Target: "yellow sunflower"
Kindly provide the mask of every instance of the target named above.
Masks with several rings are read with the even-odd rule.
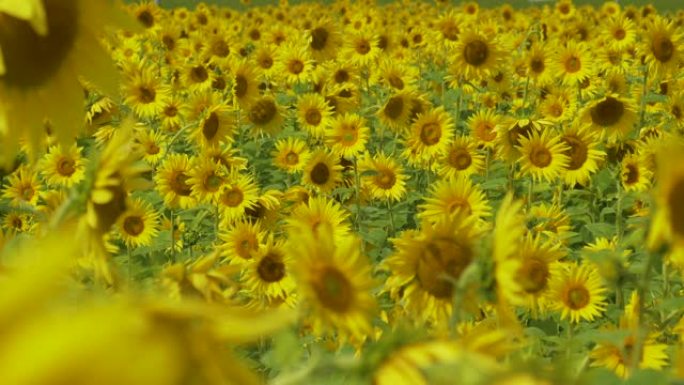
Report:
[[[223,184],[216,193],[218,206],[223,219],[229,222],[241,219],[245,215],[245,211],[255,207],[259,194],[257,186],[251,176],[247,174],[240,173],[236,170],[234,170],[226,176]]]
[[[275,71],[280,77],[284,78],[285,84],[292,85],[310,81],[314,63],[305,47],[295,43],[285,47],[281,47],[277,58]]]
[[[453,120],[443,107],[441,106],[417,115],[417,118],[411,125],[406,142],[407,149],[414,151],[419,157],[425,160],[433,159],[446,152],[450,141],[453,136],[454,126]]]
[[[340,114],[332,121],[326,132],[326,144],[331,148],[332,152],[348,159],[350,159],[365,151],[366,144],[370,137],[370,129],[367,127],[365,118],[353,113],[351,114]]]
[[[602,313],[606,308],[606,298],[605,294],[607,290],[604,286],[601,277],[596,270],[589,265],[579,265],[574,263],[564,267],[562,273],[557,275],[549,284],[550,288],[549,296],[551,300],[551,307],[555,310],[561,312],[561,319],[568,319],[572,322],[577,323],[581,320],[592,321]]]
[[[478,80],[484,77],[497,66],[497,64],[502,57],[502,52],[497,41],[490,35],[471,29],[460,32],[458,40],[450,56],[451,60],[450,72],[458,79],[462,78],[469,81]]]
[[[356,344],[362,343],[372,332],[371,320],[376,308],[375,301],[370,291],[376,287],[371,274],[371,268],[365,256],[361,255],[360,240],[351,234],[341,237],[335,237],[330,226],[322,225],[313,230],[304,228],[289,232],[288,250],[296,264],[294,269],[298,290],[307,320],[311,324],[313,335],[332,335],[344,342],[348,340]]]
[[[150,120],[160,115],[164,110],[166,104],[171,97],[170,89],[165,85],[161,81],[158,68],[154,65],[145,65],[141,63],[139,67],[129,73],[124,84],[125,100],[126,104],[130,106],[139,118]]]
[[[241,60],[234,64],[232,69],[233,83],[233,94],[235,99],[235,103],[241,107],[245,108],[252,104],[260,96],[259,84],[261,80],[261,71],[255,67],[252,63],[246,60]]]
[[[343,209],[341,205],[335,201],[321,196],[317,197],[309,197],[305,203],[298,204],[287,220],[287,224],[288,228],[309,228],[312,232],[322,225],[332,228],[335,236],[345,236],[350,230],[350,225],[348,221],[349,213]]]
[[[67,188],[79,183],[85,176],[85,162],[81,155],[81,149],[75,144],[71,145],[68,150],[64,150],[60,143],[49,148],[47,155],[42,158],[39,164],[39,168],[47,184],[55,186],[63,186]]]
[[[218,235],[222,243],[217,247],[221,253],[222,257],[226,259],[232,264],[243,266],[253,259],[255,254],[263,243],[266,234],[261,228],[260,223],[251,223],[247,221],[241,220],[222,228]]]
[[[623,188],[627,191],[644,191],[648,190],[651,184],[652,176],[653,172],[649,169],[649,165],[644,157],[639,154],[629,154],[622,158],[621,165],[620,177]]]
[[[606,155],[604,151],[598,149],[599,147],[598,134],[590,131],[590,126],[586,125],[570,125],[561,135],[561,141],[566,145],[568,149],[565,153],[569,159],[567,167],[563,177],[565,183],[570,186],[578,184],[584,186],[588,185],[591,175],[598,171],[599,167]]]
[[[494,110],[490,109],[481,109],[469,117],[467,121],[472,137],[476,140],[477,144],[490,149],[495,147],[495,143],[497,136],[496,128],[499,123],[500,118],[496,114]]]
[[[521,163],[521,174],[530,176],[536,181],[544,180],[552,183],[556,178],[560,177],[567,167],[570,159],[565,153],[570,149],[563,143],[558,135],[547,129],[540,134],[534,130],[529,137],[520,137],[520,144],[519,149],[521,155],[518,161]]]
[[[193,161],[185,154],[170,154],[160,165],[155,175],[155,181],[157,190],[162,197],[166,206],[173,208],[187,209],[196,205],[196,201],[192,194],[192,187],[188,181],[190,177],[190,171],[193,166]]]
[[[387,100],[382,108],[379,109],[377,113],[381,123],[385,125],[395,132],[404,132],[408,126],[413,102],[415,95],[414,91],[403,90],[388,95]]]
[[[282,129],[283,116],[282,115],[282,108],[272,96],[262,96],[249,105],[245,111],[248,122],[252,124],[252,136],[258,136],[264,134],[274,134],[278,132]]]
[[[150,204],[141,199],[133,199],[127,203],[126,211],[119,217],[117,224],[117,232],[126,245],[130,247],[134,247],[147,246],[151,245],[159,230],[159,213],[152,208]]]
[[[680,66],[684,51],[684,41],[681,34],[674,23],[662,17],[656,17],[647,26],[646,37],[639,46],[639,52],[645,57],[645,61],[649,68],[649,71],[653,73],[657,76],[667,76],[676,73]]]
[[[227,172],[224,166],[217,162],[212,157],[201,157],[189,171],[187,182],[190,186],[192,191],[192,196],[199,202],[212,204],[216,203],[221,193],[221,189],[227,178]]]
[[[320,149],[313,153],[304,166],[304,171],[302,183],[323,193],[332,191],[341,180],[342,176],[342,167],[339,163],[339,157]]]
[[[475,245],[481,234],[477,229],[474,217],[467,217],[461,211],[455,215],[441,217],[434,223],[426,222],[420,231],[412,230],[404,231],[399,238],[392,239],[396,252],[383,262],[382,268],[391,274],[385,282],[385,289],[401,308],[406,310],[409,316],[419,323],[428,323],[438,329],[445,328],[454,310],[454,297],[457,283],[464,272],[476,258]]]
[[[10,175],[7,181],[8,184],[3,192],[2,197],[10,200],[10,205],[14,206],[29,205],[34,206],[37,204],[41,189],[41,185],[38,180],[37,175],[34,171],[25,165],[20,167]]]
[[[438,162],[434,165],[438,174],[442,177],[447,179],[458,176],[463,176],[468,177],[473,174],[477,174],[483,171],[485,165],[484,156],[477,151],[477,143],[469,136],[461,136],[455,138],[448,148],[446,153],[438,158]]]
[[[424,202],[418,207],[422,210],[417,216],[435,221],[442,217],[449,216],[457,211],[461,211],[467,216],[471,216],[479,219],[483,219],[491,215],[491,209],[484,193],[479,186],[473,184],[471,179],[464,176],[461,176],[448,179],[439,180],[432,185],[429,193]]]
[[[300,139],[293,137],[287,137],[289,138],[279,140],[275,145],[275,149],[272,153],[274,165],[279,168],[289,173],[295,173],[301,171],[308,160],[311,154],[305,142]]]
[[[156,165],[166,156],[168,148],[168,138],[160,131],[156,131],[144,126],[142,128],[136,131],[135,136],[136,141],[144,151],[143,159],[151,165]]]
[[[562,79],[562,84],[575,86],[590,77],[594,75],[594,65],[591,54],[584,43],[577,43],[571,40],[564,45],[559,47],[552,59],[551,64],[553,73]]]
[[[599,132],[609,141],[614,141],[628,137],[634,128],[634,125],[637,120],[637,109],[633,101],[615,94],[611,94],[595,101],[585,107],[582,113],[582,120],[587,123],[591,124],[593,129]]]
[[[326,129],[329,125],[332,114],[332,108],[321,94],[308,93],[300,96],[297,102],[297,122],[308,132],[311,137],[318,139],[324,138]]]
[[[370,28],[363,31],[349,32],[345,35],[343,47],[339,55],[345,58],[354,64],[361,68],[368,66],[374,63],[380,53],[380,49],[378,45],[379,41],[378,37],[373,32]]]
[[[190,136],[201,150],[212,147],[220,147],[224,144],[233,142],[235,131],[235,114],[229,107],[223,104],[215,104],[204,110],[195,127],[190,132]]]
[[[283,302],[291,306],[295,305],[295,290],[296,286],[292,274],[293,260],[290,254],[286,252],[284,239],[276,240],[272,235],[252,253],[252,258],[246,263],[241,275],[241,280],[249,296],[255,299],[259,306],[266,307]]]
[[[631,47],[635,44],[637,36],[637,29],[635,23],[630,19],[622,15],[617,15],[614,17],[609,18],[603,27],[602,33],[602,37],[611,49],[622,51]]]
[[[183,87],[191,92],[202,92],[211,89],[213,81],[216,77],[214,71],[209,68],[204,64],[197,62],[191,61],[184,64],[180,71],[180,80]]]
[[[367,153],[359,164],[359,171],[363,174],[362,181],[363,185],[370,190],[372,198],[388,201],[399,201],[406,195],[406,177],[403,167],[396,161],[392,158],[382,153],[371,155]],[[364,175],[369,172],[373,173],[373,175]]]

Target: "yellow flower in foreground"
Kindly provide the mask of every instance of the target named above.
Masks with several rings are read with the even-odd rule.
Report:
[[[605,293],[607,290],[603,285],[601,276],[598,273],[591,265],[579,265],[573,264],[568,267],[551,282],[549,295],[551,299],[553,308],[561,312],[561,319],[567,318],[572,322],[576,323],[581,320],[592,321],[602,313],[606,307],[606,298]]]

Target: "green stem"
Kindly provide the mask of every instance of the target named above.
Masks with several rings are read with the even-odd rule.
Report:
[[[531,177],[530,176],[528,187],[528,194],[527,205],[528,211],[532,205],[533,195],[534,183],[534,179]]]
[[[176,260],[175,239],[175,233],[174,212],[172,208],[170,211],[170,224],[171,246],[171,262],[175,262]]]
[[[643,318],[645,296],[649,291],[650,281],[650,275],[652,267],[656,260],[656,254],[652,252],[648,252],[644,267],[644,270],[641,275],[641,279],[638,283],[637,291],[638,297],[637,307],[635,312],[638,322],[638,328],[636,332],[636,337],[635,341],[631,366],[632,371],[638,369],[641,358],[644,345],[646,332],[645,331],[647,327],[644,316]]]
[[[353,162],[355,177],[355,183],[356,217],[355,224],[358,232],[361,228],[360,221],[361,223],[361,214],[360,191],[360,175],[358,169],[357,161],[357,157],[355,155],[353,158]]]
[[[390,229],[389,236],[394,236],[395,232],[395,225],[393,215],[392,204],[391,200],[388,199],[386,203],[387,203],[388,214],[390,222]]]
[[[617,191],[616,216],[615,222],[616,230],[616,236],[618,243],[622,238],[622,187],[620,175],[620,171],[618,168],[616,187]]]

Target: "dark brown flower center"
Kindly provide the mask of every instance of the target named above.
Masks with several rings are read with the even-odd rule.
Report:
[[[203,136],[207,141],[211,141],[215,137],[218,132],[219,128],[219,124],[220,124],[218,116],[215,112],[212,112],[204,121],[202,125],[202,132]]]
[[[552,160],[552,155],[546,147],[540,146],[538,147],[534,147],[531,151],[529,157],[531,163],[537,167],[542,168],[548,167]]]
[[[577,56],[572,55],[574,56],[567,57],[564,63],[564,66],[567,73],[573,73],[578,72],[581,68],[581,59]]]
[[[305,116],[305,120],[309,125],[314,126],[318,126],[322,120],[322,116],[320,112],[317,108],[311,108],[306,111]]]
[[[221,197],[221,200],[223,204],[229,207],[236,207],[242,203],[244,199],[244,195],[241,189],[235,187],[231,189],[224,191]]]
[[[468,168],[472,163],[472,158],[470,154],[467,149],[463,148],[453,148],[449,153],[447,160],[450,165],[458,170],[464,170]]]
[[[684,179],[680,178],[673,185],[667,196],[667,200],[666,203],[669,209],[669,216],[670,224],[674,233],[681,237],[684,236]]]
[[[235,87],[234,85],[235,94],[238,99],[243,97],[246,95],[248,88],[248,82],[244,75],[238,74],[235,79]]]
[[[579,310],[585,308],[589,304],[590,300],[590,294],[586,287],[578,284],[568,288],[565,294],[564,301],[567,306],[573,310]]]
[[[187,184],[188,176],[183,172],[178,172],[170,181],[170,186],[171,190],[178,195],[183,196],[189,196],[191,193],[191,187]]]
[[[609,127],[619,122],[624,113],[625,109],[624,105],[621,101],[609,96],[591,108],[590,113],[593,123],[603,127]]]
[[[638,182],[640,173],[638,167],[634,164],[628,163],[626,165],[624,181],[626,185],[630,186]]]
[[[354,300],[354,291],[351,283],[347,277],[340,271],[336,268],[332,266],[327,266],[313,279],[312,286],[318,299],[323,306],[331,310],[339,313],[343,313],[349,310],[353,304]]]
[[[314,184],[319,185],[323,185],[327,183],[330,177],[330,170],[325,163],[317,163],[313,168],[310,173],[310,178]]]
[[[310,45],[312,49],[318,51],[323,50],[326,46],[327,40],[328,42],[329,33],[326,29],[321,27],[318,27],[312,30],[311,35],[312,39]]]
[[[75,162],[73,159],[67,158],[60,158],[57,164],[57,170],[58,172],[61,176],[68,177],[75,173]]]
[[[257,125],[265,125],[272,121],[276,114],[277,110],[275,102],[269,99],[261,99],[253,105],[249,112],[249,118],[251,122]]]
[[[442,135],[442,129],[440,125],[436,122],[428,122],[421,127],[420,136],[421,142],[429,146],[435,145],[439,142]]]
[[[487,60],[489,55],[489,50],[488,45],[484,42],[480,40],[475,40],[466,44],[464,48],[463,54],[465,62],[470,65],[475,66],[480,66],[484,64]]]
[[[123,224],[123,228],[125,232],[129,235],[133,236],[137,236],[144,232],[145,227],[144,222],[141,217],[137,216],[127,216],[124,220]]]
[[[264,281],[270,283],[277,282],[284,278],[285,274],[285,266],[282,260],[282,256],[272,251],[263,257],[259,263],[257,267],[257,272],[260,278]]]
[[[568,167],[568,170],[577,170],[582,167],[587,160],[588,156],[588,149],[585,143],[576,136],[564,136],[562,139],[569,149],[565,153],[565,155],[569,156],[570,160]]]
[[[546,288],[550,274],[549,272],[548,263],[542,260],[535,258],[529,258],[524,261],[522,265],[518,270],[517,274],[519,283],[524,291],[529,294],[535,294],[540,292]]]
[[[400,117],[403,111],[404,107],[404,99],[400,96],[394,96],[389,99],[384,109],[384,114],[390,119],[394,120]]]
[[[374,178],[375,185],[382,189],[388,190],[392,188],[396,183],[396,177],[395,173],[388,169],[384,169],[382,170],[378,170],[378,174]]]
[[[665,36],[658,36],[657,38],[653,39],[651,49],[654,56],[657,60],[664,63],[670,61],[674,55],[675,47],[673,43],[670,39]]]
[[[429,241],[421,251],[416,270],[416,277],[422,288],[435,297],[442,299],[449,299],[453,296],[454,282],[458,280],[463,272],[471,262],[473,258],[473,254],[471,249],[465,245],[460,244],[455,240],[451,238],[440,238]]]

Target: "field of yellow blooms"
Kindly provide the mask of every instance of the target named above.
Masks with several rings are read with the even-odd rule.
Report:
[[[526,9],[405,0],[378,5],[371,0],[233,7],[202,4],[164,9],[149,0],[126,5],[107,0],[0,0],[0,385],[310,385],[448,385],[662,385],[684,382],[684,11],[663,13],[651,6],[637,7],[609,1],[593,8],[562,0]]]

